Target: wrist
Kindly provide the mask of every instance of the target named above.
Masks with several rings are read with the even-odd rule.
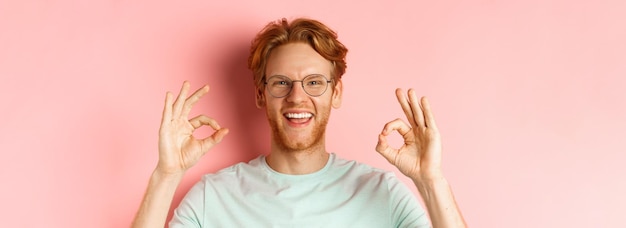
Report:
[[[436,176],[431,176],[428,178],[422,178],[417,180],[413,180],[428,211],[433,227],[466,227],[465,222],[456,203],[452,190],[447,180],[441,175]]]
[[[184,171],[172,172],[164,171],[157,168],[153,172],[151,177],[154,181],[163,182],[179,182],[183,177],[185,173]]]
[[[450,185],[449,184],[447,180],[442,173],[438,172],[439,173],[432,173],[428,175],[420,175],[415,177],[411,177],[412,180],[420,192],[429,191],[431,191],[442,187],[446,188]]]
[[[168,164],[168,162],[165,162],[159,161],[156,166],[154,170],[154,173],[156,173],[164,177],[169,177],[182,176],[187,170],[178,165]]]
[[[417,184],[418,183],[432,183],[437,182],[446,181],[445,177],[441,171],[433,171],[427,172],[423,172],[415,175],[408,176]]]

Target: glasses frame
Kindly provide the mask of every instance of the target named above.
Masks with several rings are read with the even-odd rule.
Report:
[[[331,78],[330,81],[327,77],[321,74],[313,74],[305,76],[302,80],[293,80],[290,78],[286,76],[282,75],[274,75],[270,77],[269,77],[264,81],[265,89],[269,91],[267,92],[272,96],[276,98],[282,98],[287,96],[293,91],[293,87],[295,83],[296,82],[300,82],[303,90],[307,95],[313,97],[317,97],[321,96],[328,90],[328,86],[333,82]],[[271,90],[268,89],[268,83],[270,79],[274,78],[275,77],[282,77],[288,79],[291,83],[291,87],[290,85],[289,90],[285,95],[281,96],[277,96],[273,94],[272,94]],[[309,77],[313,77],[314,76],[320,76],[325,79],[326,83],[327,82],[326,86],[321,94],[317,95],[311,95],[307,90],[305,87],[304,83]]]

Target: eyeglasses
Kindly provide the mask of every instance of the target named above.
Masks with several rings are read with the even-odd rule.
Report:
[[[286,76],[278,75],[273,76],[268,79],[265,83],[266,87],[271,95],[277,98],[281,98],[287,96],[291,91],[295,82],[301,82],[303,90],[310,96],[315,97],[320,96],[325,93],[328,87],[328,84],[333,81],[327,79],[325,76],[318,74],[313,74],[307,76],[301,80],[292,80]]]

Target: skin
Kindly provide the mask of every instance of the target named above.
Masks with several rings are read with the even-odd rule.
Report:
[[[380,133],[376,150],[392,164],[398,168],[403,174],[412,179],[426,205],[433,227],[466,227],[466,223],[459,209],[451,189],[441,170],[442,147],[441,138],[429,103],[426,97],[421,97],[421,103],[413,89],[409,89],[406,97],[401,89],[396,89],[396,96],[410,124],[398,119],[388,122]],[[399,148],[391,148],[387,141],[387,136],[396,130],[404,138],[404,144]]]
[[[188,82],[184,82],[180,92],[175,102],[171,93],[167,91],[159,135],[159,161],[149,180],[148,187],[136,216],[131,227],[164,227],[169,209],[177,187],[186,171],[194,165],[205,153],[222,140],[224,136],[228,134],[228,129],[220,127],[216,121],[203,114],[188,120],[189,113],[196,102],[209,91],[209,87],[205,86],[199,89],[187,98],[190,86]],[[192,135],[195,130],[206,125],[216,130],[213,134],[203,139],[196,138]]]
[[[267,159],[268,164],[276,171],[289,174],[305,174],[319,170],[326,164],[329,156],[325,148],[325,131],[332,108],[340,108],[341,102],[342,82],[335,80],[327,91],[319,97],[310,97],[297,82],[295,83],[291,91],[286,97],[276,98],[270,95],[268,91],[258,87],[256,102],[258,106],[265,109],[272,132],[270,153]],[[330,79],[332,64],[312,49],[309,45],[302,43],[293,43],[280,46],[271,52],[266,69],[267,76],[282,75],[287,76],[294,80],[301,80],[305,77],[312,74],[321,74]],[[309,120],[299,123],[303,120],[291,120],[285,117],[285,113],[310,113],[314,116]]]
[[[441,171],[441,139],[428,100],[424,97],[420,101],[411,88],[406,95],[398,88],[396,94],[399,102],[410,124],[398,119],[388,122],[384,127],[378,138],[377,151],[404,174],[413,180],[425,203],[434,227],[466,227],[465,222],[456,204],[451,189]],[[214,120],[207,116],[203,115],[188,119],[189,112],[195,103],[209,91],[209,86],[204,86],[188,97],[189,83],[185,82],[175,102],[171,93],[167,92],[159,136],[159,161],[150,179],[146,193],[133,223],[133,227],[163,227],[176,189],[186,171],[194,165],[208,151],[228,134],[228,129],[222,127]],[[330,87],[322,96],[310,97],[297,82],[288,96],[281,98],[275,98],[262,88],[257,88],[256,103],[259,108],[265,109],[268,121],[272,130],[270,153],[266,159],[271,168],[279,172],[289,174],[308,174],[319,170],[327,163],[329,155],[325,147],[325,131],[332,108],[339,108],[341,104],[342,84],[341,80],[334,80]],[[277,47],[269,57],[266,69],[266,76],[283,75],[295,80],[300,80],[310,74],[322,74],[330,78],[333,65],[304,43],[294,43]],[[402,135],[405,143],[399,148],[391,148],[387,142],[387,136],[396,131]],[[192,135],[193,131],[205,125],[216,131],[205,139],[197,139]],[[286,117],[286,113],[312,113],[312,118],[304,120],[292,120]]]

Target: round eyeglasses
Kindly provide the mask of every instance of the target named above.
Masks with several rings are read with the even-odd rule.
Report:
[[[280,75],[276,75],[269,78],[265,81],[266,88],[273,97],[280,98],[287,96],[291,91],[295,82],[301,82],[303,90],[310,96],[315,97],[320,96],[325,93],[328,87],[328,84],[333,81],[327,79],[325,76],[317,74],[305,76],[302,80],[292,80],[288,77]]]

